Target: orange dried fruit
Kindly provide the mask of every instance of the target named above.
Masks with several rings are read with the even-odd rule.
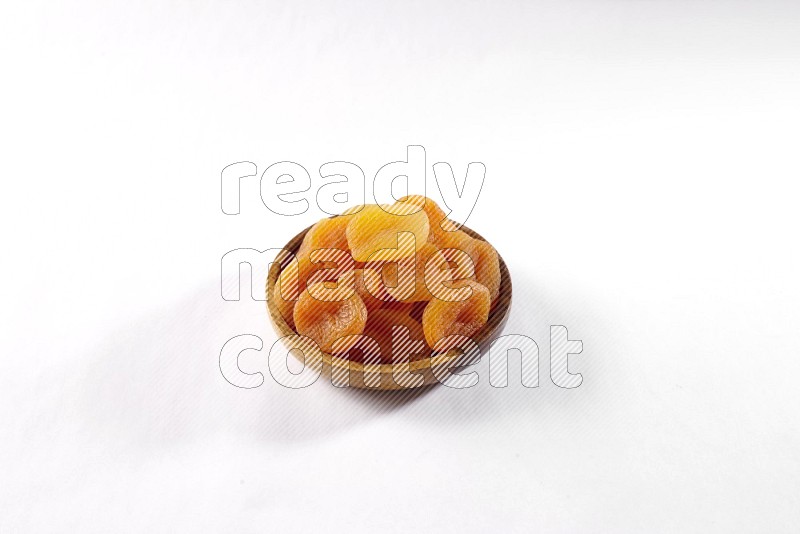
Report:
[[[492,245],[485,241],[477,239],[472,239],[471,255],[475,266],[475,272],[476,280],[488,289],[493,303],[499,295],[501,276],[498,254]]]
[[[287,320],[288,324],[293,324],[293,309],[299,295],[304,291],[309,283],[315,283],[325,281],[336,281],[341,276],[353,270],[355,265],[349,252],[345,231],[349,218],[347,214],[319,220],[307,232],[295,256],[297,263],[293,268],[293,262],[285,267],[276,285],[276,292],[275,299],[281,313]],[[298,290],[292,289],[280,295],[278,287],[285,278],[295,276],[299,278]]]
[[[334,248],[344,250],[348,250],[347,240],[345,230],[349,222],[352,215],[342,215],[320,220],[311,227],[306,234],[298,251],[298,255],[303,256],[307,256],[311,251],[326,248]]]
[[[420,323],[413,319],[406,313],[402,311],[383,308],[370,313],[363,333],[378,342],[381,351],[380,358],[383,363],[398,362],[402,357],[411,360],[423,358],[430,355],[430,349],[426,343],[423,329]],[[397,331],[393,344],[393,327],[401,327],[407,329],[406,331]]]
[[[336,301],[343,301],[356,294],[355,273],[353,269],[340,273],[334,273],[330,276],[326,278],[325,274],[334,270],[325,269],[316,272],[309,281],[307,291],[314,298],[318,300],[331,302]]]
[[[470,337],[477,333],[486,323],[491,305],[491,299],[489,291],[484,285],[469,280],[459,283],[471,288],[471,296],[465,300],[459,301],[445,301],[433,298],[427,305],[423,313],[422,322],[425,338],[430,347],[434,347],[441,339],[451,335],[458,335]],[[440,350],[445,351],[452,347],[448,345],[435,347]]]
[[[307,285],[319,282],[334,283],[338,281],[341,277],[352,274],[355,269],[355,264],[349,252],[350,251],[332,248],[324,248],[311,251],[309,256],[309,260],[313,266],[311,273],[304,281]]]
[[[424,245],[428,238],[430,226],[427,217],[423,211],[405,215],[399,215],[387,212],[379,205],[367,205],[357,213],[348,216],[349,220],[345,231],[348,245],[354,259],[359,262],[373,261],[396,260],[411,256]],[[413,235],[413,247],[410,241]]]
[[[429,243],[423,243],[422,247],[412,256],[395,261],[375,262],[368,262],[365,268],[365,286],[379,298],[385,301],[413,302],[430,300],[431,296],[424,279],[426,263],[438,252],[436,247]]]
[[[437,203],[431,199],[422,195],[409,195],[402,198],[395,203],[395,206],[401,205],[416,206],[421,207],[428,217],[430,228],[428,238],[429,242],[440,248],[450,248],[455,247],[466,242],[469,237],[466,233],[458,229],[458,224],[447,218],[447,216]]]
[[[363,333],[367,320],[367,308],[358,294],[354,292],[350,297],[342,300],[325,301],[314,298],[309,290],[320,290],[312,286],[302,293],[293,310],[293,318],[297,332],[314,340],[322,351],[331,352],[333,344],[337,339],[346,336]],[[349,348],[339,346],[338,349],[343,351]]]
[[[393,262],[368,262],[364,269],[365,285],[377,298],[386,301],[412,302],[427,301],[442,293],[441,283],[467,278],[475,279],[471,257],[464,252],[463,257],[457,256],[458,251],[448,249],[440,251],[429,241],[421,247],[414,256]],[[452,264],[456,264],[456,268],[452,268]]]
[[[454,248],[446,248],[436,252],[425,265],[424,279],[430,300],[434,298],[441,300],[461,300],[469,295],[469,289],[465,290],[463,285],[456,283],[462,280],[476,280],[474,262],[472,256],[465,251]]]
[[[356,291],[361,298],[369,312],[377,309],[384,305],[384,300],[378,298],[368,291],[365,285],[364,278],[364,273],[363,269],[354,269],[355,287]]]
[[[326,267],[326,263],[321,261],[311,261],[318,258],[312,257],[312,253],[321,249],[336,249],[342,251],[349,252],[345,230],[351,216],[347,215],[342,215],[320,220],[311,227],[306,234],[296,254],[299,263],[300,275],[303,281],[307,282],[313,273],[320,269]]]

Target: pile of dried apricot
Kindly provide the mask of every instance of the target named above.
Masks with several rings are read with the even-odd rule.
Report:
[[[349,210],[341,215],[321,220],[309,229],[294,257],[281,270],[271,296],[284,319],[296,332],[313,340],[323,351],[356,360],[391,362],[429,357],[434,352],[442,352],[454,347],[459,336],[472,337],[486,324],[491,309],[499,294],[501,277],[498,254],[488,242],[473,238],[457,227],[434,201],[423,196],[407,196],[390,205],[365,205]]]

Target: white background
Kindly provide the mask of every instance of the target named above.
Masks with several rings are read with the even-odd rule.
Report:
[[[487,532],[796,532],[800,522],[799,301],[797,186],[800,163],[800,3],[787,1],[619,1],[579,2],[351,2],[271,4],[248,2],[17,2],[0,10],[0,126],[3,178],[0,415],[0,531]],[[231,162],[250,160],[263,172],[270,163],[290,159],[307,167],[317,188],[321,163],[338,160],[357,162],[370,178],[381,165],[404,158],[409,143],[426,147],[429,165],[446,160],[460,177],[471,160],[487,165],[486,184],[468,225],[492,241],[508,263],[514,282],[514,305],[506,332],[530,335],[542,349],[540,388],[491,389],[483,363],[481,383],[467,392],[438,387],[411,397],[365,395],[321,383],[296,392],[271,381],[251,391],[233,387],[219,374],[219,349],[237,334],[257,334],[268,348],[275,339],[262,302],[224,302],[220,296],[220,257],[230,249],[277,247],[323,214],[315,209],[294,219],[273,215],[260,203],[257,178],[243,181],[242,214],[228,217],[220,211],[220,170]],[[585,349],[569,363],[585,379],[579,389],[561,390],[548,380],[550,324],[564,324]],[[245,369],[266,371],[265,353],[242,359]]]

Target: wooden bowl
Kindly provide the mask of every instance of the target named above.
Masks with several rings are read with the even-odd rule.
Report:
[[[321,358],[306,358],[306,364],[315,367],[321,366],[322,374],[329,379],[333,375],[340,377],[349,371],[349,386],[379,390],[392,390],[426,386],[439,382],[431,368],[448,367],[462,367],[464,355],[455,349],[448,352],[402,364],[365,364],[323,352]],[[501,277],[501,282],[499,296],[492,305],[486,325],[472,338],[480,347],[482,354],[486,354],[490,343],[499,336],[508,318],[512,297],[512,284],[510,274],[504,261],[498,254]],[[298,234],[285,245],[270,268],[266,286],[267,305],[273,327],[280,337],[293,336],[298,334],[284,319],[274,303],[272,297],[275,284],[282,269],[292,258],[287,252],[296,253],[310,227]],[[416,378],[413,386],[398,384],[393,377],[398,365],[406,365],[412,374],[423,376],[423,382]],[[480,235],[463,225],[462,230],[470,236],[485,241]],[[292,347],[287,344],[287,350]]]

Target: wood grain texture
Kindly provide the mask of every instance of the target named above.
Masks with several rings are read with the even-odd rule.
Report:
[[[395,390],[409,387],[397,383],[394,376],[398,364],[368,365],[323,352],[321,358],[307,358],[307,364],[318,368],[321,364],[322,375],[329,379],[333,372],[339,381],[349,372],[349,387],[364,388],[378,390]],[[499,336],[508,318],[512,297],[512,283],[508,268],[498,252],[501,277],[500,294],[492,306],[487,323],[473,338],[485,355],[491,342]],[[291,259],[289,252],[296,253],[310,227],[298,234],[286,244],[269,271],[266,287],[267,305],[272,325],[280,338],[298,335],[286,322],[274,303],[272,298],[274,287],[281,270]],[[457,360],[462,356],[459,351],[453,350],[447,353],[414,361],[406,365],[412,374],[422,376],[424,381],[412,387],[421,387],[439,383],[431,368],[448,367],[456,368],[462,366]],[[480,235],[466,227],[461,227],[463,231],[474,238],[484,240]],[[284,341],[288,351],[292,344]]]

